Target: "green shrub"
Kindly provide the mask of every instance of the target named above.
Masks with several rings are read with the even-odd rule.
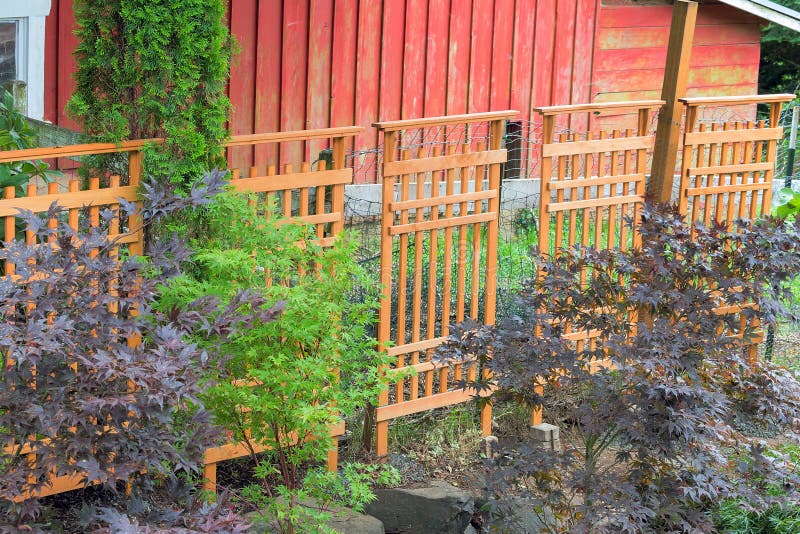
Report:
[[[36,147],[36,135],[21,113],[15,109],[13,97],[10,92],[4,91],[0,100],[0,151],[29,149]],[[5,196],[4,188],[12,186],[15,188],[15,197],[26,196],[25,186],[33,179],[38,178],[48,182],[53,178],[62,174],[58,171],[51,170],[48,164],[39,160],[28,160],[16,162],[0,164],[0,198]]]
[[[800,214],[800,192],[793,191],[791,188],[783,188],[776,196],[774,203],[776,207],[774,210],[776,215],[781,218],[786,218]]]
[[[293,509],[298,501],[294,493],[301,490],[299,467],[323,462],[331,445],[330,428],[369,402],[373,402],[383,384],[377,371],[386,356],[378,353],[370,332],[378,302],[375,287],[362,303],[348,302],[347,295],[358,283],[370,288],[365,274],[354,260],[354,245],[345,238],[338,238],[332,247],[320,248],[310,227],[267,218],[246,195],[231,193],[219,196],[211,206],[182,223],[202,230],[194,241],[189,274],[173,281],[164,291],[160,305],[166,309],[181,309],[186,302],[211,294],[230,307],[239,305],[231,298],[240,288],[263,294],[266,302],[283,302],[283,312],[275,322],[255,326],[224,343],[219,355],[222,371],[210,377],[203,398],[218,424],[251,447],[262,489],[271,502],[281,494]],[[291,532],[297,513],[284,513],[282,529]],[[210,335],[197,333],[197,342],[202,345],[218,338],[212,327]],[[269,449],[261,459],[255,455],[258,446]]]

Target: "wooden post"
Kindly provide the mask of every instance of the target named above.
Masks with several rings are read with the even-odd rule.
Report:
[[[660,113],[655,141],[655,145],[651,169],[651,177],[647,192],[647,199],[665,203],[670,201],[672,196],[672,188],[677,158],[683,107],[677,100],[685,95],[688,81],[690,56],[698,5],[695,1],[675,0],[673,10],[661,99],[666,102]]]
[[[489,166],[489,190],[496,191],[496,195],[489,200],[488,211],[494,214],[494,218],[489,221],[487,227],[487,240],[484,325],[495,325],[496,319],[497,263],[499,232],[500,188],[500,164],[496,163]],[[503,136],[505,129],[505,120],[500,119],[489,122],[490,131],[489,150],[500,150],[502,146]],[[481,429],[484,436],[492,434],[492,404],[488,399],[481,409]],[[488,369],[482,369],[483,379],[491,379],[491,374]]]
[[[391,205],[394,198],[394,192],[395,176],[388,177],[384,176],[382,187],[382,223],[381,246],[381,264],[380,268],[382,295],[378,327],[378,340],[381,350],[386,350],[386,345],[391,337],[391,298],[393,266],[392,253],[393,237],[390,233],[394,215]],[[388,419],[376,423],[376,456],[381,457],[388,455]],[[397,131],[384,131],[384,164],[394,161],[397,144]],[[389,399],[387,389],[380,393],[379,406],[387,404]],[[386,372],[382,367],[379,372]],[[369,432],[366,427],[363,432]]]

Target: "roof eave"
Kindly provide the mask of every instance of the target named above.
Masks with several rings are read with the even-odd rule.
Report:
[[[800,13],[767,0],[720,0],[721,2],[754,15],[765,20],[796,31],[800,33]]]

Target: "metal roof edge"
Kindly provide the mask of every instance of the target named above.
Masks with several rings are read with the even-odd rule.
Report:
[[[789,8],[768,0],[719,0],[723,3],[754,15],[758,17],[787,28],[800,32],[800,13]]]

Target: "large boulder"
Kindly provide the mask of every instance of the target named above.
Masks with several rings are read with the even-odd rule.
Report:
[[[472,495],[468,492],[441,481],[433,481],[423,487],[383,489],[376,491],[377,500],[366,507],[366,512],[382,521],[386,532],[393,534],[463,534],[470,524],[474,511],[474,501]]]

